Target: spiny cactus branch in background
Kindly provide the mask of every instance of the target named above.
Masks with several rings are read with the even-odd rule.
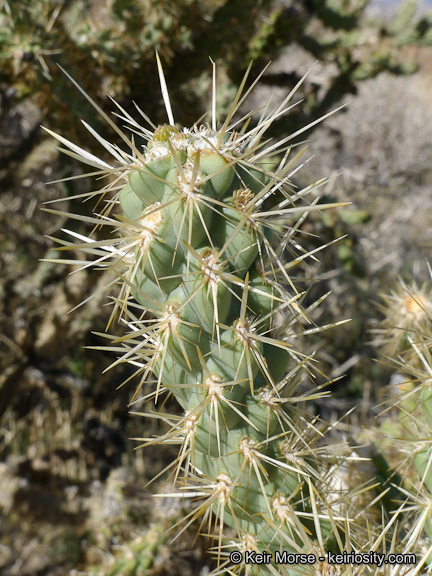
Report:
[[[420,286],[414,281],[408,283],[400,279],[397,287],[389,294],[383,294],[381,308],[385,316],[376,330],[375,344],[381,347],[390,366],[397,370],[390,396],[390,405],[395,413],[400,415],[397,424],[386,422],[393,449],[397,451],[399,458],[394,465],[395,470],[388,470],[390,478],[387,483],[400,490],[398,498],[393,498],[392,507],[393,515],[399,507],[397,514],[400,526],[398,536],[401,549],[405,554],[417,552],[416,573],[430,574],[432,570],[432,362],[431,348],[432,304],[430,282],[425,282]],[[432,271],[429,266],[429,272],[432,278]]]
[[[244,101],[260,77],[246,90],[249,66],[224,122],[217,117],[216,69],[213,64],[213,91],[210,122],[179,129],[174,118],[161,63],[157,60],[162,93],[169,124],[155,127],[142,110],[137,109],[148,125],[146,129],[119,106],[119,117],[133,133],[128,136],[82,91],[128,147],[127,153],[99,136],[87,123],[83,123],[114,159],[110,164],[48,130],[64,146],[63,151],[96,169],[92,176],[107,178],[106,186],[88,197],[100,196],[100,212],[92,216],[68,215],[109,232],[101,241],[66,230],[75,242],[61,241],[61,250],[82,250],[93,258],[77,262],[84,268],[112,269],[119,285],[111,319],[119,318],[127,332],[120,338],[108,335],[107,349],[118,355],[113,365],[126,362],[134,366],[140,383],[133,399],[138,401],[142,384],[153,378],[155,403],[165,394],[174,394],[185,415],[148,412],[147,417],[158,418],[171,428],[158,438],[142,438],[145,445],[178,443],[181,449],[170,467],[178,488],[177,496],[197,499],[197,508],[185,518],[185,527],[201,517],[200,530],[215,537],[215,554],[220,568],[239,574],[246,566],[229,562],[231,550],[274,554],[278,551],[324,554],[329,545],[341,551],[345,547],[343,493],[335,489],[322,446],[317,449],[316,441],[323,438],[327,427],[305,410],[305,403],[326,393],[313,385],[316,372],[314,358],[303,351],[300,339],[319,330],[309,316],[318,303],[303,305],[304,295],[297,287],[291,271],[313,257],[324,247],[308,252],[300,246],[299,228],[310,212],[340,205],[319,203],[316,194],[324,179],[298,191],[290,184],[305,148],[297,152],[294,140],[319,120],[275,142],[266,140],[266,131],[295,105],[292,100],[301,82],[278,104],[270,102],[260,110],[240,115]],[[258,573],[294,574],[301,566],[279,566],[271,560]],[[310,390],[299,392],[299,383],[307,378]],[[305,573],[314,573],[314,566],[302,567]]]

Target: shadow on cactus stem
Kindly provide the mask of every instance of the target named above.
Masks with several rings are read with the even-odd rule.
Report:
[[[98,213],[91,215],[66,214],[100,231],[97,239],[66,230],[72,241],[57,240],[61,250],[79,250],[90,257],[74,262],[80,269],[114,270],[117,278],[105,287],[113,305],[110,326],[117,320],[125,327],[124,336],[99,335],[109,341],[103,348],[117,357],[111,366],[128,362],[135,370],[138,386],[132,401],[134,411],[153,400],[161,409],[147,409],[142,416],[160,421],[167,431],[156,437],[138,439],[143,446],[177,444],[180,452],[165,471],[177,487],[169,497],[192,500],[195,508],[183,518],[183,527],[175,526],[180,535],[191,523],[211,538],[217,574],[378,574],[379,566],[369,557],[353,567],[349,557],[343,565],[331,563],[333,553],[393,550],[397,514],[372,525],[381,497],[371,497],[372,478],[353,488],[348,471],[363,459],[342,443],[331,443],[326,434],[338,424],[328,425],[310,411],[310,403],[329,394],[313,355],[306,353],[303,339],[344,322],[317,327],[312,317],[319,302],[303,306],[306,288],[300,289],[293,271],[315,258],[326,245],[307,251],[303,248],[299,228],[309,213],[343,205],[339,203],[320,204],[317,195],[325,179],[296,190],[289,181],[302,166],[303,149],[297,143],[298,137],[328,115],[276,141],[266,139],[267,130],[290,111],[301,80],[282,102],[270,102],[240,118],[237,113],[263,73],[247,88],[249,65],[225,120],[218,117],[216,68],[213,64],[213,94],[208,118],[200,118],[192,128],[179,128],[174,117],[161,62],[157,56],[159,76],[168,123],[158,127],[137,107],[140,123],[119,106],[117,114],[129,131],[122,131],[65,72],[70,79],[125,144],[127,152],[98,135],[84,120],[84,125],[112,158],[108,162],[47,129],[63,146],[60,150],[94,168],[92,176],[106,183],[101,189],[83,195],[83,199],[96,198]],[[184,411],[181,417],[164,411],[164,398],[173,394]],[[151,381],[154,385],[152,393],[143,396],[142,385]],[[272,205],[266,200],[277,194],[278,202]],[[57,259],[57,263],[71,263],[70,259]]]

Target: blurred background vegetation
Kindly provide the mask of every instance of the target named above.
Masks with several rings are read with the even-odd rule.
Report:
[[[91,179],[71,179],[84,171],[71,157],[60,154],[40,124],[101,156],[105,153],[79,122],[83,118],[111,142],[117,138],[57,66],[62,66],[108,115],[114,107],[107,94],[133,115],[135,101],[156,124],[166,122],[156,73],[155,50],[159,52],[167,78],[175,118],[188,127],[208,110],[211,97],[211,58],[218,66],[218,108],[223,117],[251,60],[251,81],[272,61],[245,107],[262,108],[270,99],[284,96],[314,64],[297,97],[303,101],[275,125],[271,137],[282,137],[345,102],[349,105],[316,129],[305,157],[316,156],[296,175],[294,186],[327,176],[323,199],[353,202],[348,208],[314,215],[302,225],[302,242],[309,247],[349,234],[320,256],[320,263],[302,272],[311,300],[333,290],[316,319],[319,324],[352,318],[351,322],[305,344],[317,348],[323,371],[333,378],[342,377],[333,388],[332,398],[315,410],[332,421],[357,404],[349,434],[361,434],[359,422],[371,421],[393,370],[375,362],[370,329],[379,316],[379,294],[392,288],[398,275],[421,282],[427,279],[426,259],[432,238],[430,222],[432,170],[432,17],[414,1],[403,2],[388,18],[377,17],[366,0],[0,0],[0,573],[5,575],[124,574],[207,574],[212,565],[203,543],[192,530],[173,543],[165,530],[182,516],[181,506],[169,498],[151,499],[151,494],[171,490],[160,478],[146,485],[171,462],[171,450],[136,450],[132,437],[151,436],[153,423],[128,413],[133,384],[118,387],[130,374],[124,366],[102,373],[113,359],[109,354],[83,348],[103,345],[96,332],[104,332],[109,313],[101,293],[70,314],[66,314],[106,283],[106,278],[83,271],[70,275],[76,267],[40,262],[53,256],[53,237],[63,227],[80,231],[79,225],[63,216],[41,212],[42,203],[61,198],[54,208],[89,215],[94,207],[75,198],[97,186]]]

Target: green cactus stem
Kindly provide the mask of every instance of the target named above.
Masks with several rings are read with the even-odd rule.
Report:
[[[336,206],[316,204],[314,195],[323,180],[295,192],[289,182],[301,154],[294,155],[291,148],[294,138],[317,122],[275,143],[266,140],[267,129],[290,108],[297,86],[273,111],[264,110],[257,125],[249,127],[250,113],[239,120],[237,115],[250,89],[244,94],[249,68],[225,120],[218,123],[215,89],[213,94],[211,123],[189,129],[176,127],[159,58],[159,75],[169,123],[151,130],[142,127],[121,109],[123,119],[147,144],[141,149],[107,117],[103,116],[131,149],[127,152],[99,139],[116,160],[112,166],[57,135],[70,153],[112,179],[99,193],[107,199],[109,210],[96,217],[76,217],[103,225],[113,232],[106,243],[70,233],[77,242],[63,247],[85,250],[95,258],[84,266],[110,267],[117,273],[120,287],[112,317],[119,313],[127,333],[108,347],[119,356],[114,363],[129,362],[136,366],[141,382],[154,379],[154,400],[167,393],[174,395],[185,412],[160,439],[144,439],[145,444],[179,442],[180,451],[171,468],[179,486],[177,496],[200,495],[196,510],[186,518],[185,526],[202,516],[201,530],[215,532],[215,551],[220,567],[239,574],[246,565],[230,563],[228,549],[273,554],[281,550],[297,553],[323,549],[336,524],[337,496],[328,504],[325,496],[332,490],[329,478],[324,479],[313,441],[323,428],[302,409],[307,397],[318,398],[322,391],[302,395],[294,390],[301,377],[314,378],[313,360],[294,345],[299,336],[307,334],[311,320],[288,270],[312,256],[298,247],[295,227],[309,212]],[[259,574],[313,573],[313,567],[278,566],[273,558],[260,568]],[[268,198],[278,193],[283,199],[267,208]],[[224,524],[237,534],[236,539],[224,537]],[[161,413],[160,418],[166,422],[170,417]],[[277,164],[273,172],[266,166]]]

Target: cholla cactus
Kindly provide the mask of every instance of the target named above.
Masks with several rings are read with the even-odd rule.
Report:
[[[215,532],[215,552],[219,565],[239,574],[246,567],[262,574],[316,573],[314,564],[278,565],[276,552],[322,555],[330,542],[333,550],[345,547],[335,516],[344,521],[341,494],[334,490],[330,473],[322,466],[314,440],[323,436],[325,426],[304,411],[304,402],[324,394],[318,390],[300,393],[296,390],[303,375],[314,377],[313,360],[295,345],[297,338],[318,331],[308,317],[317,302],[306,308],[289,272],[314,254],[297,245],[296,233],[309,212],[325,208],[311,195],[324,181],[295,192],[289,184],[302,152],[292,155],[291,142],[314,123],[276,142],[265,140],[267,129],[290,109],[297,87],[271,112],[264,106],[257,126],[251,127],[252,112],[238,119],[235,115],[256,82],[244,93],[248,70],[224,122],[218,123],[215,72],[210,124],[181,129],[176,126],[162,69],[158,58],[161,86],[169,124],[157,127],[140,111],[150,128],[144,128],[122,109],[120,118],[147,143],[142,149],[98,109],[130,149],[127,153],[103,139],[85,124],[116,161],[111,165],[57,135],[52,134],[69,149],[65,152],[96,168],[96,175],[111,175],[110,182],[98,193],[109,196],[105,210],[94,217],[75,217],[115,232],[106,240],[95,240],[69,232],[79,243],[68,243],[63,247],[84,250],[93,256],[93,262],[82,262],[82,267],[112,268],[120,284],[112,317],[119,315],[127,331],[107,347],[119,356],[115,363],[128,362],[136,367],[141,384],[153,376],[155,402],[162,394],[173,393],[184,411],[184,416],[150,412],[171,427],[162,437],[145,439],[145,444],[176,443],[181,447],[171,469],[181,497],[191,494],[198,502],[196,509],[186,518],[186,526],[201,516],[201,530]],[[247,551],[249,558],[268,553],[263,566],[247,565]],[[228,557],[233,550],[246,555]]]
[[[386,354],[393,356],[397,353],[406,349],[408,345],[408,336],[413,337],[419,330],[430,333],[432,312],[432,300],[430,287],[425,283],[420,287],[414,282],[408,286],[403,280],[399,280],[397,288],[388,294],[381,294],[383,304],[379,306],[384,315],[383,319],[374,331],[377,335],[374,343],[384,349]]]
[[[389,295],[383,295],[385,317],[377,330],[378,334],[377,342],[383,346],[387,355],[398,353],[398,357],[388,358],[398,371],[398,379],[392,401],[393,407],[397,407],[399,412],[398,438],[392,439],[392,448],[401,455],[400,461],[395,467],[400,477],[399,498],[393,502],[393,512],[398,514],[400,526],[398,536],[401,552],[407,554],[415,552],[417,556],[417,562],[414,573],[432,573],[432,356],[431,352],[432,342],[432,304],[430,288],[426,282],[419,288],[415,282],[409,285],[400,279],[398,288]],[[398,483],[392,475],[393,484]]]

